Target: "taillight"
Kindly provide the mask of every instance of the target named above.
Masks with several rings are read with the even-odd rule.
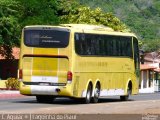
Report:
[[[68,71],[67,76],[67,82],[70,83],[72,82],[72,72],[70,71]]]
[[[18,77],[20,81],[21,81],[23,77],[23,73],[22,69],[19,69],[19,75],[18,73],[19,76]]]

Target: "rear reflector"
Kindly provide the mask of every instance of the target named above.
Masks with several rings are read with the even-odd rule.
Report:
[[[70,71],[68,71],[67,76],[67,82],[70,83],[72,82],[72,72]]]
[[[21,82],[23,75],[23,73],[22,69],[19,69],[19,72],[18,77]]]

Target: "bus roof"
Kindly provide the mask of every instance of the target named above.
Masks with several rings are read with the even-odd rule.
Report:
[[[52,27],[60,27],[67,28],[72,29],[70,28],[74,29],[89,30],[105,31],[114,31],[112,28],[101,25],[96,25],[82,24],[60,24],[59,26],[55,26],[45,25],[37,25],[27,26],[24,28],[34,28],[38,27],[42,28],[40,27],[44,28],[47,27],[45,28],[49,27],[47,28]]]
[[[92,30],[105,31],[115,31],[111,28],[106,26],[100,25],[96,25],[82,24],[61,24],[61,26],[74,28],[75,29],[79,29],[88,30]]]
[[[98,33],[96,32],[100,33],[103,32],[101,33],[106,34],[107,31],[107,34],[117,35],[126,36],[132,36],[136,37],[136,35],[132,33],[127,32],[123,32],[115,31],[111,28],[103,25],[99,25],[83,24],[61,24],[57,26],[47,25],[37,25],[27,26],[24,28],[35,28],[37,27],[44,28],[48,29],[46,28],[54,28],[52,27],[63,28],[63,29],[66,28],[71,30],[74,29],[76,31],[81,31],[85,33],[85,32],[89,32],[89,30],[91,34],[93,32],[96,33],[94,32]]]
[[[105,33],[114,35],[127,36],[133,36],[137,38],[135,34],[127,32],[114,31],[112,28],[102,25],[97,25],[83,24],[62,24],[59,26],[64,27],[65,27],[69,29],[75,29],[75,31],[79,31],[78,30],[85,32],[83,33],[91,31],[90,32],[90,33],[95,32],[93,33],[98,33],[107,34]]]

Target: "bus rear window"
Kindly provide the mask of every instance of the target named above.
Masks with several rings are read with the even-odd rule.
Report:
[[[60,29],[56,30],[58,29],[53,30],[55,29],[44,30],[26,29],[24,31],[24,43],[26,46],[33,47],[55,48],[63,48],[68,46],[69,42],[69,34],[70,34],[69,30]]]

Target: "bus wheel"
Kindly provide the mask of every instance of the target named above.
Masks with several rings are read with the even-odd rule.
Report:
[[[92,88],[91,84],[89,84],[86,95],[84,102],[87,104],[90,103],[91,100]]]
[[[36,97],[37,102],[42,103],[52,103],[55,98],[52,96],[39,95],[37,96]]]
[[[100,85],[98,84],[97,83],[94,91],[94,97],[92,98],[92,102],[95,103],[97,103],[100,95]]]
[[[128,85],[127,93],[128,94],[124,96],[120,96],[121,101],[128,101],[130,95],[131,95],[132,90]]]

